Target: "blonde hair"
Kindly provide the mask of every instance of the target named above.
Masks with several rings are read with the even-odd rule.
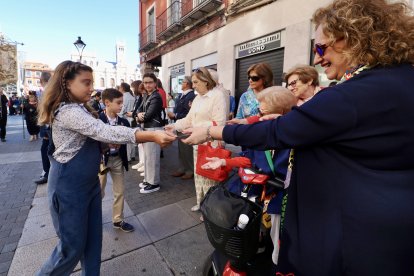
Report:
[[[414,17],[411,13],[412,11],[404,2],[389,3],[385,0],[336,0],[331,4],[318,10],[314,13],[312,21],[316,24],[317,29],[320,25],[323,29],[323,32],[329,39],[333,43],[344,38],[346,45],[343,54],[349,63],[355,65],[361,64],[372,65],[388,65],[414,62]]]
[[[268,104],[268,108],[269,114],[285,114],[291,110],[293,106],[296,106],[297,100],[295,96],[287,88],[280,86],[273,86],[267,88],[262,91],[257,95],[257,99],[259,103],[264,101]]]
[[[67,82],[74,79],[80,72],[84,71],[93,72],[92,68],[79,62],[73,62],[68,60],[61,63],[57,66],[53,75],[46,86],[43,98],[39,107],[39,117],[38,121],[39,125],[51,124],[53,122],[55,113],[59,106],[62,102],[66,103],[70,103],[74,102],[67,88]],[[98,115],[94,109],[87,104],[84,104],[85,108],[90,112],[91,112],[97,119]]]
[[[247,75],[249,76],[250,72],[253,71],[260,77],[263,79],[263,84],[264,88],[270,87],[273,86],[273,73],[271,67],[266,63],[258,63],[249,67],[247,71]]]
[[[284,79],[287,84],[289,77],[295,74],[298,75],[299,79],[302,83],[306,83],[310,81],[312,81],[312,85],[315,86],[319,86],[319,76],[318,72],[314,67],[307,65],[297,65],[291,69],[285,74]]]
[[[217,84],[216,82],[211,75],[209,71],[209,70],[204,67],[200,67],[200,68],[194,70],[194,71],[192,74],[192,76],[194,76],[200,80],[207,83],[207,89],[210,90],[214,88]]]

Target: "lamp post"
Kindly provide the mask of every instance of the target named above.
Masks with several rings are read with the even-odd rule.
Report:
[[[82,61],[82,55],[83,51],[86,46],[86,44],[82,41],[80,36],[78,36],[78,39],[73,43],[77,49],[78,53],[79,53],[80,61],[81,63]]]

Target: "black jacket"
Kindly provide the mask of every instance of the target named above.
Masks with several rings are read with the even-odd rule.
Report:
[[[121,157],[122,161],[122,163],[126,171],[128,171],[128,160],[127,153],[126,144],[122,144],[119,149],[119,156]],[[130,127],[130,126],[129,122],[125,119],[118,116],[117,117],[117,125],[122,126]],[[99,115],[99,117],[104,123],[108,124],[109,122],[105,112],[101,112]],[[107,165],[109,158],[109,151],[108,151],[104,153],[104,159],[105,165]]]
[[[176,100],[176,105],[174,111],[176,120],[186,117],[191,107],[190,106],[191,102],[193,101],[196,96],[194,92],[192,91],[191,91],[184,95],[180,95],[182,96]]]
[[[160,127],[164,126],[163,120],[161,114],[163,109],[162,104],[162,99],[157,90],[150,94],[152,95],[148,95],[144,97],[144,101],[140,108],[139,107],[139,112],[143,112],[145,113],[143,122],[144,124],[144,128],[151,128]]]
[[[143,105],[144,96],[142,95],[138,96],[137,96],[134,104],[134,108],[133,111],[132,116],[135,120],[135,116],[136,118],[138,111],[139,113],[139,108],[140,110],[142,103]]]

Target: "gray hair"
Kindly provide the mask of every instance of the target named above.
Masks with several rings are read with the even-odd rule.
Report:
[[[184,81],[188,84],[191,89],[192,89],[192,81],[191,76],[185,76],[184,79]]]

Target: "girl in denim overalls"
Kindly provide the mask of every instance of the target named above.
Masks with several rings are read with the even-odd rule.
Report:
[[[164,146],[172,142],[175,138],[163,132],[140,132],[134,129],[119,126],[115,127],[108,125],[97,119],[92,109],[86,104],[89,100],[94,89],[92,71],[90,67],[78,62],[65,61],[58,65],[46,89],[40,110],[39,123],[51,125],[51,145],[49,149],[49,157],[51,165],[48,181],[48,197],[50,210],[54,227],[60,240],[49,258],[38,271],[36,275],[69,275],[80,260],[82,268],[82,275],[99,275],[102,240],[102,224],[101,193],[98,176],[101,153],[101,145],[98,141],[106,143],[131,143],[152,141]]]

